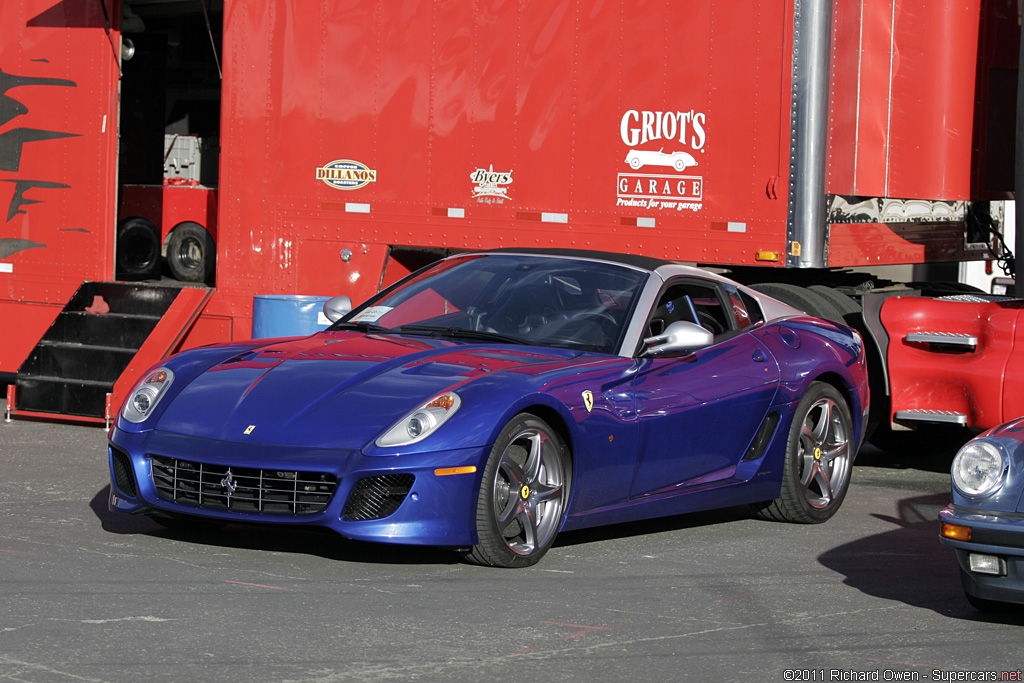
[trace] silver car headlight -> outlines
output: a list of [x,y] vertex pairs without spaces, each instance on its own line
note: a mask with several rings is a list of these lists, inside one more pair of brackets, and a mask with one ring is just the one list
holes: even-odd
[[1004,479],[1007,460],[1001,448],[992,442],[977,439],[968,443],[960,449],[953,461],[951,471],[953,483],[960,492],[968,496],[977,497],[990,495],[999,489]]
[[135,388],[124,403],[121,414],[124,420],[134,423],[140,423],[149,417],[174,380],[174,372],[167,368],[161,367],[150,372]]
[[461,404],[461,400],[457,394],[449,392],[432,399],[401,419],[384,434],[376,440],[375,444],[380,447],[388,447],[409,445],[420,441],[427,437],[443,424],[457,411]]

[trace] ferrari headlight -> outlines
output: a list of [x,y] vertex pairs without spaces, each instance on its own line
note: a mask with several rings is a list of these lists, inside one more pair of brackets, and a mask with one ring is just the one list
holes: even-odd
[[133,391],[125,402],[122,409],[122,417],[129,422],[139,423],[148,418],[173,381],[174,373],[170,369],[161,367],[149,373],[146,377]]
[[445,422],[457,411],[461,404],[461,400],[457,394],[449,392],[432,399],[401,419],[375,442],[377,446],[382,447],[404,446],[420,441],[428,436]]
[[952,480],[957,489],[966,495],[974,497],[990,495],[996,491],[1002,483],[1006,468],[1006,460],[1001,449],[995,444],[988,441],[980,440],[970,442],[961,448],[955,457],[951,467]]

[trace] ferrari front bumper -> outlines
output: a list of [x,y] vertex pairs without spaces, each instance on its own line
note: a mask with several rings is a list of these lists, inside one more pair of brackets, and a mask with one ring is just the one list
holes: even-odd
[[393,456],[365,456],[359,451],[230,443],[153,431],[135,434],[113,428],[108,447],[111,482],[108,509],[129,514],[158,513],[202,517],[226,522],[316,526],[327,527],[347,538],[364,541],[443,546],[468,546],[476,543],[475,512],[484,452],[480,447]]

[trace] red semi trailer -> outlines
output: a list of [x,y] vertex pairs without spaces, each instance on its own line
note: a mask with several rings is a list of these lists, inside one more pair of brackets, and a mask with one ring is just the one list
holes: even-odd
[[[450,251],[517,246],[579,248],[628,252],[715,266],[819,315],[855,322],[875,341],[873,404],[882,424],[946,421],[980,428],[1024,411],[1005,389],[1007,378],[1024,375],[1012,351],[1021,309],[1016,301],[931,301],[943,289],[932,283],[897,284],[870,270],[893,265],[932,266],[1000,257],[1001,202],[1012,197],[1020,20],[1017,0],[825,0],[588,2],[583,0],[392,1],[280,0],[27,0],[0,6],[0,204],[9,207],[0,234],[0,371],[9,382],[10,413],[107,421],[140,371],[162,356],[183,348],[252,335],[255,296],[269,294],[349,295],[356,301]],[[202,157],[217,179],[192,178],[185,188],[167,168],[169,138],[211,142],[220,157]],[[1003,397],[978,410],[975,391]],[[938,328],[930,305],[951,306]],[[177,265],[160,272],[160,254]]]

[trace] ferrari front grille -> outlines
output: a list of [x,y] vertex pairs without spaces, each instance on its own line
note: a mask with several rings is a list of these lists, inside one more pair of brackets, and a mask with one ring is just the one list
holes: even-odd
[[345,507],[342,516],[345,521],[364,521],[384,518],[396,511],[408,494],[415,480],[415,476],[410,473],[369,477],[359,480],[353,488]]
[[331,473],[249,468],[207,464],[151,455],[153,481],[159,495],[166,500],[212,509],[278,514],[311,515],[322,511],[329,503],[337,487],[337,479]]

